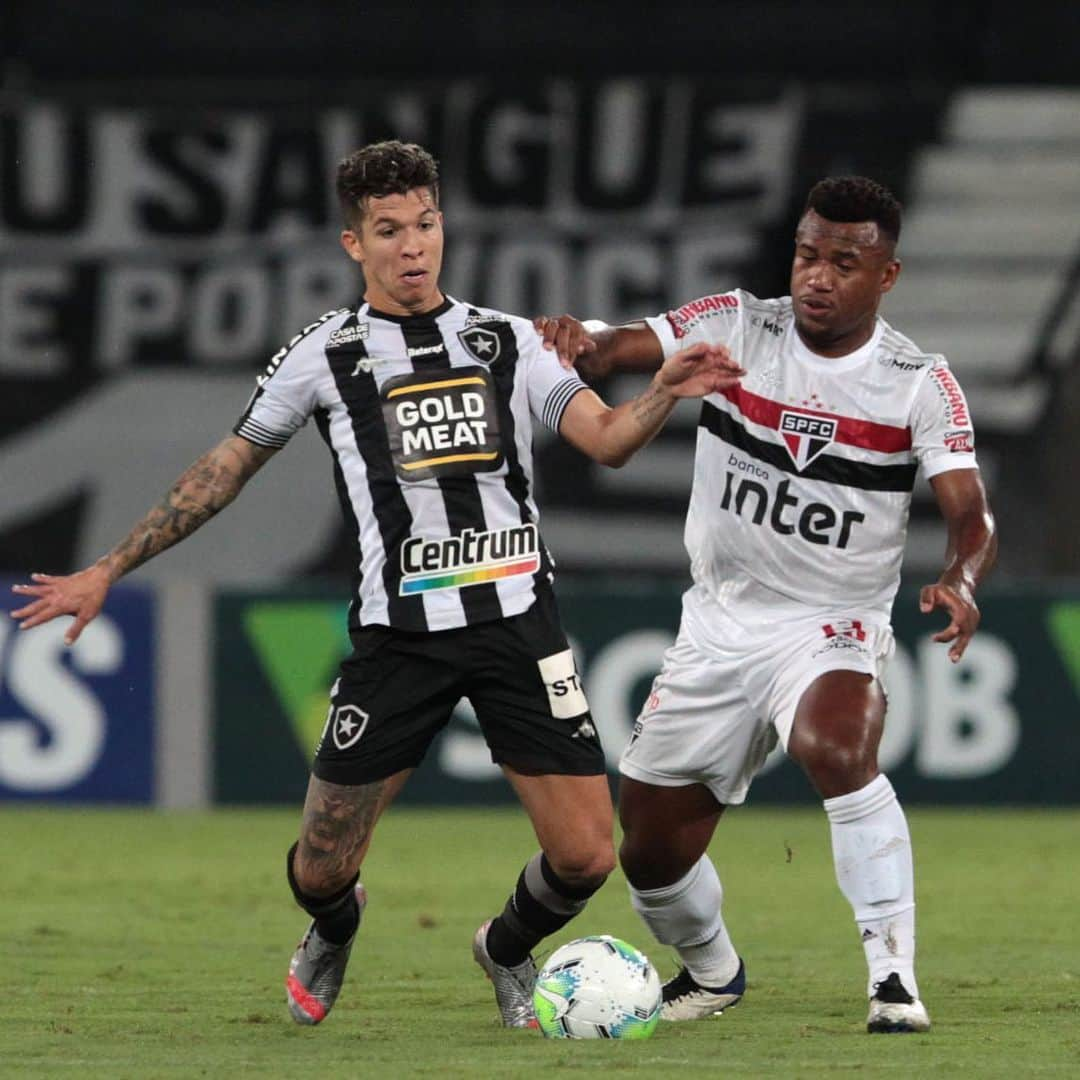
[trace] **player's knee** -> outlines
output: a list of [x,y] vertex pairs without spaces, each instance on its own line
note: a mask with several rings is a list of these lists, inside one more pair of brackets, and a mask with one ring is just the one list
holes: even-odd
[[792,756],[803,769],[820,793],[826,796],[858,789],[874,777],[877,771],[876,753],[864,743],[825,739],[818,739],[793,749]]
[[289,879],[295,894],[310,897],[322,897],[336,894],[356,878],[356,869],[324,852],[314,853],[303,843],[291,849],[291,855]]
[[657,849],[625,835],[619,850],[619,863],[628,882],[634,889],[645,890],[661,888],[678,880],[688,872],[695,860],[681,857],[679,852],[669,848]]
[[616,866],[615,854],[613,845],[610,840],[587,849],[564,853],[548,858],[553,868],[560,879],[576,890],[598,890]]

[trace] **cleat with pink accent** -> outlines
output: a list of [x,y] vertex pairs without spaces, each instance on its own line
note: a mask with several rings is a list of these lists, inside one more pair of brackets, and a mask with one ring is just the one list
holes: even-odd
[[[314,1025],[322,1022],[331,1010],[339,994],[356,933],[343,945],[334,945],[318,935],[313,921],[301,940],[291,960],[286,983],[288,1008],[294,1020],[302,1025]],[[361,919],[367,900],[366,889],[358,882],[355,893]]]

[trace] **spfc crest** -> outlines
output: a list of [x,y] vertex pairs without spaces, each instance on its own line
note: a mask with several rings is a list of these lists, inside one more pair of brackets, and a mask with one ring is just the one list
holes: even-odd
[[477,325],[458,332],[458,337],[466,351],[475,359],[486,365],[492,364],[500,356],[501,346],[498,334],[494,330]]
[[781,413],[779,429],[780,433],[797,470],[801,472],[833,442],[838,428],[837,419],[791,410],[785,410]]

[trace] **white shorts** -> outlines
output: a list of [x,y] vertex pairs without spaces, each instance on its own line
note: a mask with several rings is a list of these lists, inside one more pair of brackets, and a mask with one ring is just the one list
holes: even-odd
[[839,669],[859,671],[879,679],[893,650],[892,630],[881,614],[804,606],[787,611],[774,620],[762,619],[760,611],[739,622],[717,612],[717,606],[695,587],[686,594],[678,637],[667,653],[619,763],[622,775],[655,785],[676,787],[701,782],[726,806],[743,803],[753,778],[778,740],[786,750],[798,702],[805,691],[820,674]]

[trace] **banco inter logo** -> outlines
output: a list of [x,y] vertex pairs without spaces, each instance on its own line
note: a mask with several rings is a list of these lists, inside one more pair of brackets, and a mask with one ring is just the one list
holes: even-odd
[[412,538],[403,545],[401,551],[402,576],[399,591],[402,596],[450,588],[460,588],[521,574],[536,573],[540,564],[539,534],[535,524],[528,524],[484,532],[466,529],[458,535],[439,539]]
[[437,372],[412,373],[387,380],[382,387],[383,413],[396,471],[401,480],[416,481],[439,477],[459,476],[497,470],[503,462],[493,382],[488,370],[478,367],[463,367]]
[[779,429],[781,436],[796,467],[800,472],[825,450],[834,440],[838,427],[837,420],[828,417],[792,410],[785,410],[781,413]]

